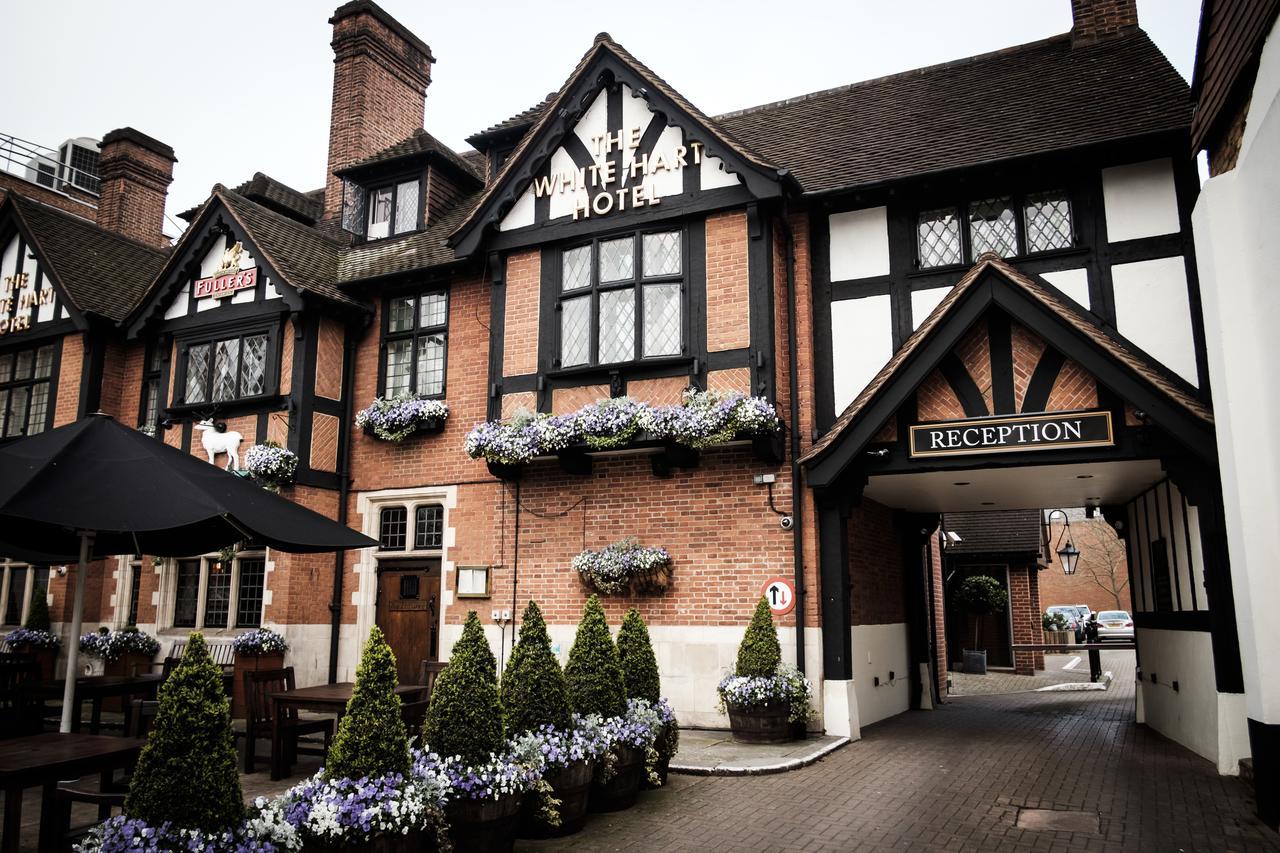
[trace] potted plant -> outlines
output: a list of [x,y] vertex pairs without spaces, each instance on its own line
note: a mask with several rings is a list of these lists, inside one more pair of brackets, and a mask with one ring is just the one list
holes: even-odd
[[61,638],[51,630],[51,622],[46,595],[39,589],[33,596],[24,625],[8,634],[5,638],[8,645],[13,651],[31,655],[40,667],[41,680],[54,680],[56,660],[61,644]]
[[[615,719],[625,717],[627,706],[621,664],[598,597],[591,594],[586,603],[565,670],[573,710],[583,717],[597,715],[608,727]],[[615,811],[630,807],[636,799],[643,770],[645,756],[642,751],[627,743],[616,741],[596,771],[589,805],[595,811]]]
[[515,824],[524,794],[538,778],[508,750],[504,736],[503,713],[496,681],[496,663],[475,611],[470,611],[461,636],[452,649],[448,665],[440,675],[433,690],[423,732],[430,749],[443,758],[443,767],[453,792],[446,808],[451,837],[458,850],[510,851],[513,845]]
[[794,739],[796,724],[806,722],[812,714],[811,688],[804,676],[796,670],[781,663],[781,651],[777,633],[767,601],[761,597],[739,648],[734,673],[722,680],[718,687],[721,703],[728,714],[733,738],[744,743],[782,743]]
[[646,776],[644,785],[658,787],[666,783],[670,761],[678,749],[679,729],[669,705],[661,696],[660,678],[656,659],[645,622],[636,608],[630,608],[625,616],[616,641],[624,682],[625,691],[628,699],[644,702],[654,707],[661,720],[660,729],[654,745],[657,753],[653,774],[657,779],[651,780]]
[[232,643],[235,659],[233,675],[232,702],[232,718],[243,719],[246,715],[244,673],[251,671],[281,669],[284,665],[284,656],[289,647],[282,635],[268,628],[259,628],[247,632],[235,638]]
[[278,491],[281,487],[292,483],[298,466],[298,457],[294,452],[273,441],[269,441],[263,444],[256,444],[249,448],[245,456],[245,469],[254,480],[270,491]]
[[418,432],[437,432],[442,429],[449,413],[448,405],[441,400],[425,399],[409,392],[388,398],[378,397],[367,407],[356,414],[355,425],[366,433],[385,441],[399,442]]
[[963,649],[964,673],[985,674],[987,670],[987,653],[985,648],[980,648],[983,616],[1003,611],[1008,602],[1008,594],[995,578],[985,575],[976,575],[967,578],[961,583],[957,591],[958,604],[971,616],[974,627],[974,649]]
[[[103,626],[98,632],[82,635],[79,640],[79,651],[91,658],[89,666],[101,665],[103,675],[122,676],[132,676],[149,670],[155,656],[160,651],[160,644],[155,638],[138,630],[136,626],[130,625],[118,631],[112,631]],[[121,699],[109,697],[103,700],[103,710],[121,711],[122,705]]]
[[193,633],[182,660],[159,690],[159,708],[152,730],[136,766],[122,813],[95,828],[79,849],[87,851],[145,850],[162,851],[261,849],[252,845],[253,831],[247,826],[228,702],[222,686],[222,673],[212,661],[202,634]]
[[671,556],[664,548],[640,546],[632,536],[598,550],[585,549],[574,557],[571,565],[585,585],[596,592],[604,595],[657,593],[665,590],[670,580]]
[[280,814],[271,824],[288,823],[297,835],[298,848],[310,851],[367,850],[382,853],[405,853],[438,847],[446,830],[443,809],[448,786],[436,755],[410,750],[408,734],[401,715],[401,701],[395,692],[398,680],[395,658],[380,629],[374,625],[363,651],[353,691],[321,771],[288,792],[276,804],[259,804],[263,814]]

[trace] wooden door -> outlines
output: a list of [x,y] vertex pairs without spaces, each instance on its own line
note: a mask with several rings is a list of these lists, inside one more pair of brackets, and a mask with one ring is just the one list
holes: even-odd
[[438,661],[439,650],[440,566],[437,560],[398,564],[390,563],[380,565],[376,615],[376,619],[396,657],[400,683],[405,684],[418,683],[422,660]]

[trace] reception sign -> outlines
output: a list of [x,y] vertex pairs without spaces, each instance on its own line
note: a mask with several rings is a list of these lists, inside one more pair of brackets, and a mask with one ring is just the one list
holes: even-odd
[[1110,411],[1092,411],[1024,416],[1007,416],[915,425],[910,427],[910,456],[915,457],[1001,453],[1115,445]]

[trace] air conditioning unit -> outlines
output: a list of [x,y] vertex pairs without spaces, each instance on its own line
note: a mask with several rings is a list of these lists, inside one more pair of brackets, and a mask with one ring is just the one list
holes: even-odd
[[26,162],[26,176],[27,180],[50,189],[64,191],[72,187],[94,194],[99,193],[99,140],[87,137],[66,140],[57,150],[55,160],[52,151],[47,155],[37,155]]

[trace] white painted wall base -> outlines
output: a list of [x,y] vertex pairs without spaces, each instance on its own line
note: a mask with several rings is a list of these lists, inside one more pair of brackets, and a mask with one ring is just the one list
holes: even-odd
[[[859,724],[865,726],[906,711],[910,706],[911,680],[908,646],[907,625],[903,623],[857,625],[852,627],[852,666]],[[874,684],[877,677],[880,685]]]
[[859,715],[859,707],[854,680],[827,680],[823,683],[822,700],[826,734],[857,740],[861,738]]
[[[1144,678],[1137,686],[1137,720],[1213,762],[1222,774],[1237,774],[1239,760],[1250,755],[1243,694],[1220,694],[1216,688],[1211,635],[1205,632],[1147,629],[1139,628],[1137,634]],[[1151,674],[1157,675],[1158,683],[1150,683]],[[1178,691],[1171,686],[1177,681]]]

